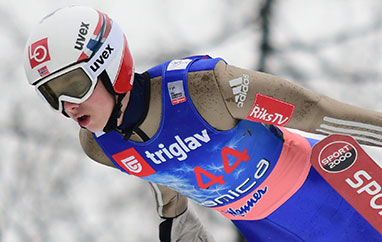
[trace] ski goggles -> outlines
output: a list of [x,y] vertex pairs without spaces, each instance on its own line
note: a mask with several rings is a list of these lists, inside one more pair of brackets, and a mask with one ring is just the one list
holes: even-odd
[[81,103],[88,99],[93,92],[98,80],[98,76],[105,70],[118,53],[120,48],[122,48],[124,41],[123,33],[117,24],[113,23],[110,33],[101,46],[96,52],[91,59],[85,62],[80,62],[66,68],[58,71],[43,79],[35,85],[35,90],[55,111],[62,112],[63,110],[63,102]]

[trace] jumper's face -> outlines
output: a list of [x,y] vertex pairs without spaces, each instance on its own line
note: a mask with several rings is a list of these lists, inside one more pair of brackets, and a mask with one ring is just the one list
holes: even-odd
[[92,132],[100,131],[104,128],[112,112],[115,103],[114,98],[106,89],[101,80],[99,80],[97,85],[89,98],[83,102],[79,104],[68,102],[64,102],[64,108],[65,112],[69,115],[69,117],[78,122],[80,126],[86,128]]

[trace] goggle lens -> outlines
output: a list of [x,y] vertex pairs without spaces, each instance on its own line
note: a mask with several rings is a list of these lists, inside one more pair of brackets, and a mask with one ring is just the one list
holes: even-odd
[[82,68],[77,68],[61,76],[55,78],[45,83],[38,87],[39,92],[43,95],[46,100],[54,109],[59,110],[59,97],[63,95],[80,100],[82,98],[88,93],[92,86],[92,82]]

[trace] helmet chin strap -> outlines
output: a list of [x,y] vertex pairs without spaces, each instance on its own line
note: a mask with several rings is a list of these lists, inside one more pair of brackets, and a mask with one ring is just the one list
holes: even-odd
[[107,133],[116,129],[118,125],[118,118],[121,116],[122,112],[121,110],[122,106],[122,101],[123,97],[127,94],[117,94],[117,99],[116,101],[112,112],[105,127],[104,126],[103,131]]
[[108,75],[107,75],[106,71],[103,71],[99,76],[107,91],[113,95],[113,97],[116,97],[114,107],[110,116],[107,123],[103,129],[104,132],[107,133],[117,129],[118,124],[118,118],[121,116],[122,112],[121,107],[122,109],[122,99],[125,97],[126,93],[121,94],[117,94],[114,90]]

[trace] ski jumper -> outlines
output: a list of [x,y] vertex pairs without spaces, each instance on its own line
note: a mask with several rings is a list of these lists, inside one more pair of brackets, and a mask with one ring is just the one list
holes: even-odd
[[168,61],[149,70],[150,78],[162,76],[162,114],[160,126],[156,134],[146,142],[138,142],[127,140],[117,131],[94,134],[95,139],[116,167],[124,172],[161,185],[167,186],[191,199],[201,205],[212,208],[233,221],[248,241],[273,241],[283,238],[293,241],[322,241],[322,239],[334,239],[349,238],[352,242],[360,231],[354,232],[356,223],[368,236],[362,235],[363,242],[369,235],[372,240],[378,238],[377,232],[329,186],[311,167],[309,160],[312,142],[283,128],[242,119],[232,130],[222,131],[216,130],[201,117],[193,104],[188,92],[187,83],[187,73],[214,69],[220,58],[212,59],[207,56],[197,56],[178,60]]

